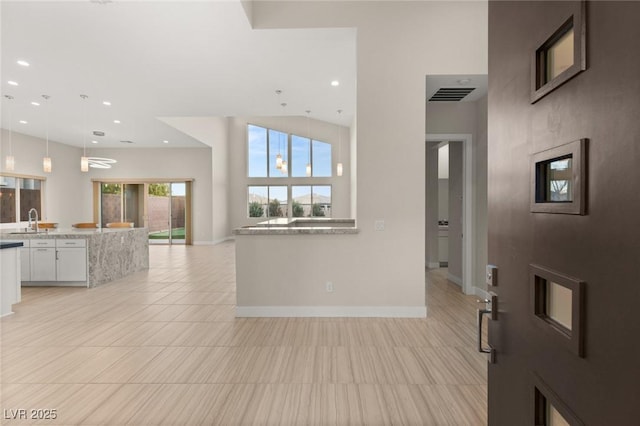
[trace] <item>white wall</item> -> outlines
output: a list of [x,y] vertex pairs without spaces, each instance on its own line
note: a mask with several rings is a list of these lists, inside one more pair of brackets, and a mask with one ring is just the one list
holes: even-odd
[[230,237],[230,200],[231,196],[230,192],[231,170],[229,166],[230,155],[229,150],[229,119],[225,117],[163,117],[161,120],[184,133],[211,147],[211,160],[212,164],[211,175],[212,182],[211,213],[212,241],[218,242]]
[[[256,28],[357,27],[357,181],[357,223],[361,232],[355,237],[349,265],[334,271],[335,275],[352,278],[342,295],[336,293],[336,304],[349,304],[358,290],[366,292],[370,305],[389,306],[389,291],[393,292],[394,303],[411,307],[425,304],[425,139],[425,74],[442,74],[487,73],[487,3],[482,2],[254,2],[252,12],[253,23]],[[378,220],[385,220],[385,231],[374,231],[374,223]],[[456,21],[456,30],[452,32],[449,24]]]
[[[44,173],[42,167],[42,161],[45,154],[45,140],[13,132],[12,152],[16,162],[14,173],[18,174],[42,177],[46,178],[43,202],[43,212],[39,212],[41,220],[59,223],[59,228],[69,228],[73,222],[92,222],[92,205],[90,175],[80,171],[80,158],[83,154],[81,149],[50,141],[49,146],[49,155],[52,159],[52,173]],[[0,171],[5,172],[5,157],[9,151],[9,132],[2,128],[2,138],[0,144]]]
[[90,178],[129,179],[166,179],[166,180],[190,178],[194,179],[192,186],[193,238],[194,244],[206,244],[212,242],[212,207],[211,148],[205,147],[201,148],[182,148],[148,149],[129,148],[113,149],[91,149],[90,155],[116,159],[118,163],[111,169],[104,170],[92,169],[89,174]]
[[463,212],[463,142],[457,141],[449,141],[449,168],[448,191],[448,218],[449,222],[448,241],[448,279],[462,286],[463,270],[462,260]]
[[[229,119],[230,201],[230,231],[234,228],[255,223],[266,220],[262,218],[247,218],[247,189],[249,185],[289,185],[332,184],[332,217],[337,218],[352,218],[350,197],[351,175],[349,148],[349,128],[311,119],[308,127],[306,117],[292,117],[235,117]],[[274,178],[247,178],[247,128],[247,124],[252,124],[296,134],[305,137],[310,127],[312,138],[332,144],[332,168],[334,176],[330,178],[279,178],[274,182]],[[338,144],[339,140],[338,129],[341,131],[342,145],[341,155],[344,169],[342,178],[335,176],[335,166],[339,154]]]

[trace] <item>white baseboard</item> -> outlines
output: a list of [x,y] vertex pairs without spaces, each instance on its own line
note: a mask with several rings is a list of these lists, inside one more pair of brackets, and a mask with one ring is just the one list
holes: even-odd
[[193,245],[215,245],[228,241],[236,239],[232,236],[228,236],[220,239],[218,239],[211,241],[193,241]]
[[441,267],[439,262],[427,262],[426,265],[427,268],[432,269]]
[[458,277],[451,274],[452,273],[447,273],[447,279],[462,287],[463,283],[461,278]]
[[426,306],[236,306],[236,317],[379,317],[402,318],[425,318],[427,313]]

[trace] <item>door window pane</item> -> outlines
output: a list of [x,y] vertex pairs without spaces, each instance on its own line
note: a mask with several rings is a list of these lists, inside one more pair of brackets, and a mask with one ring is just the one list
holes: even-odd
[[121,214],[122,210],[122,187],[120,184],[104,183],[101,186],[101,225],[104,229],[108,223],[117,222],[121,222],[122,218]]
[[562,35],[556,42],[549,47],[545,53],[546,59],[546,68],[545,83],[550,81],[574,64],[574,31],[571,27],[567,32]]
[[547,401],[547,417],[546,426],[571,426],[567,421],[557,410],[551,403]]
[[572,157],[562,159],[554,160],[547,163],[547,169],[546,173],[548,200],[552,202],[569,202],[573,200],[571,188],[572,168]]
[[569,330],[572,330],[572,290],[551,281],[546,281],[546,315],[553,320],[557,322]]

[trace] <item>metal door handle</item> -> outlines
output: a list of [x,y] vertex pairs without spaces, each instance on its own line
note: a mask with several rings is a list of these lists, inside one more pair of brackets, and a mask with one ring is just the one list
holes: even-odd
[[478,352],[485,353],[489,354],[489,362],[494,364],[495,360],[495,349],[491,348],[491,346],[483,347],[482,342],[482,329],[483,319],[486,314],[492,314],[492,310],[488,309],[477,309],[477,345]]

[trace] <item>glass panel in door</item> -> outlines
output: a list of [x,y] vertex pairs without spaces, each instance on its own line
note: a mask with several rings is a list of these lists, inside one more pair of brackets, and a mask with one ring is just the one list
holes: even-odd
[[149,184],[148,197],[148,214],[149,240],[150,244],[185,244],[186,192],[186,185],[183,181],[176,183],[159,183]]
[[113,183],[101,183],[101,227],[105,228],[107,223],[122,222],[122,185]]
[[178,182],[176,183],[171,183],[171,194],[170,192],[171,204],[170,212],[171,218],[171,231],[169,237],[171,244],[185,244],[186,228],[186,182]]

